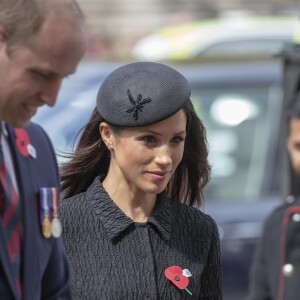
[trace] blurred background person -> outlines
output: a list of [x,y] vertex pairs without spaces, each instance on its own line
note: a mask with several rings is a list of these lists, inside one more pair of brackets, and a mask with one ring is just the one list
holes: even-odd
[[[270,215],[266,221],[263,234],[254,259],[250,281],[249,295],[246,300],[294,300],[299,298],[300,292],[300,204],[299,193],[297,191],[294,195],[290,195],[284,204],[280,206]],[[288,134],[286,142],[286,146],[295,177],[298,181],[298,185],[300,185],[300,92],[292,101],[287,111],[287,122]]]
[[32,300],[49,299],[70,299],[69,268],[58,230],[52,232],[52,211],[57,207],[60,184],[55,154],[48,136],[41,127],[30,121],[40,107],[44,105],[54,106],[61,83],[63,78],[75,72],[78,63],[84,54],[85,47],[84,19],[80,8],[74,0],[0,0],[0,119],[1,123],[0,138],[0,294],[0,298],[7,300],[28,299]]

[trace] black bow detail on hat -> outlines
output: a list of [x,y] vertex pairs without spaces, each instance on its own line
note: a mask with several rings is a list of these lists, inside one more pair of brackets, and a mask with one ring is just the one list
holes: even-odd
[[137,95],[137,101],[134,100],[129,89],[128,88],[127,92],[129,100],[132,103],[133,107],[128,109],[127,112],[128,113],[134,112],[133,113],[133,118],[136,122],[138,119],[138,113],[139,111],[142,112],[142,110],[145,104],[150,102],[153,100],[149,97],[144,99],[142,99],[142,95],[140,94]]

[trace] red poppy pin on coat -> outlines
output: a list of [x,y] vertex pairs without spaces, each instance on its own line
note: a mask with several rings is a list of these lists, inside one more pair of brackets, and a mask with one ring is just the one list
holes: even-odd
[[30,144],[30,140],[26,130],[25,130],[21,128],[16,128],[15,130],[16,142],[16,146],[18,150],[22,156],[26,157],[29,155],[34,158],[36,158],[36,151],[34,147]]
[[165,276],[177,287],[182,290],[184,289],[185,291],[191,295],[193,294],[187,289],[189,282],[189,281],[188,277],[192,276],[190,272],[186,269],[182,270],[182,268],[178,266],[170,266],[172,267],[168,267],[165,271]]

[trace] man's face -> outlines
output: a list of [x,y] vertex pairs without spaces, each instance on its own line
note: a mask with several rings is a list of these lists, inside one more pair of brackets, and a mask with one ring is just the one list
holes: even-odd
[[290,122],[289,129],[289,134],[287,142],[287,147],[291,160],[294,169],[299,176],[300,174],[300,119],[294,118],[292,118]]
[[74,73],[78,64],[84,53],[85,47],[85,40],[83,28],[79,25],[73,26],[63,20],[59,19],[52,14],[50,14],[45,21],[41,29],[29,42],[27,46],[20,46],[9,55],[7,53],[7,44],[0,31],[0,120],[4,121],[15,127],[25,127],[29,125],[31,119],[35,114],[40,106],[45,104],[52,106],[55,104],[58,92],[63,78],[70,74]]

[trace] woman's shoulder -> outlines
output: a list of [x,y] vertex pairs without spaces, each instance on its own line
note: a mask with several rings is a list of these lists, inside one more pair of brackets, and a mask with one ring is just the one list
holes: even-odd
[[87,200],[90,198],[93,198],[93,194],[97,192],[97,187],[99,182],[98,178],[95,178],[94,180],[87,189],[87,190],[80,193],[67,198],[64,198],[60,203],[61,210],[68,210],[74,208],[78,208],[83,206],[87,204]]
[[86,192],[82,192],[82,193],[63,199],[60,202],[60,209],[61,213],[71,213],[74,211],[78,211],[86,202],[85,203]]
[[209,227],[216,227],[216,224],[213,218],[209,215],[205,213],[199,208],[194,207],[174,200],[169,200],[173,208],[172,210],[175,215],[176,220],[181,220],[184,222],[190,222],[194,224],[198,224],[203,226],[204,224]]
[[219,239],[219,232],[218,227],[214,219],[209,215],[205,213],[198,208],[187,205],[173,200],[169,200],[170,204],[170,209],[172,216],[172,231],[176,236],[179,231],[181,236],[185,236],[186,243],[192,243],[192,244],[206,240],[206,242]]

